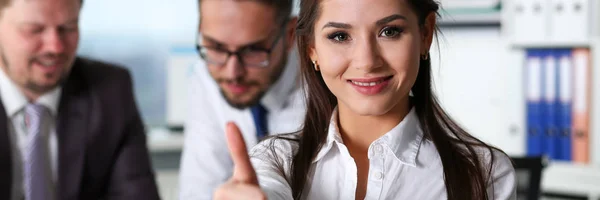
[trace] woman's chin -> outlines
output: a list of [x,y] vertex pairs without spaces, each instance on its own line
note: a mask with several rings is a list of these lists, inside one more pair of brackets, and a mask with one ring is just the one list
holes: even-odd
[[365,102],[355,102],[349,106],[349,110],[357,115],[362,116],[379,116],[387,114],[392,110],[393,106],[386,102],[378,102],[369,101]]

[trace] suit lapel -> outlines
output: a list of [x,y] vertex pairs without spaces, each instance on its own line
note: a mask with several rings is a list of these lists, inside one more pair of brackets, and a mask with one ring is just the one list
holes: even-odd
[[59,107],[57,125],[58,147],[58,158],[59,168],[58,166],[59,180],[57,189],[59,199],[77,199],[81,188],[82,176],[84,172],[85,144],[86,142],[85,137],[88,132],[88,119],[90,104],[90,97],[86,88],[86,84],[80,71],[81,60],[77,60],[74,65],[68,80],[64,85]]
[[12,156],[10,139],[8,127],[8,119],[2,102],[0,99],[0,199],[11,199],[12,181]]

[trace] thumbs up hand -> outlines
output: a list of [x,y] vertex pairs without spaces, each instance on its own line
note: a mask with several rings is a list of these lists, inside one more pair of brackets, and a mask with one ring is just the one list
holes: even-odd
[[225,183],[216,189],[213,198],[216,200],[267,200],[266,196],[260,188],[258,184],[257,176],[250,162],[250,160],[244,140],[238,127],[233,123],[231,122],[226,125],[226,134],[228,147],[234,164],[233,176]]

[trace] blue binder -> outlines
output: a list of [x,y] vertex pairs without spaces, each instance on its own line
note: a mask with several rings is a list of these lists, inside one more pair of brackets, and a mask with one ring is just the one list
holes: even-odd
[[543,104],[542,113],[542,123],[544,134],[542,135],[544,144],[544,152],[550,159],[558,159],[559,150],[558,145],[559,142],[558,137],[558,122],[557,124],[558,105],[557,101],[558,97],[557,90],[558,92],[558,67],[556,51],[552,49],[545,49],[542,54],[542,76],[543,82],[542,86],[543,90],[542,95],[543,95],[542,106]]
[[526,52],[526,78],[525,85],[527,93],[526,97],[527,133],[527,155],[532,156],[538,156],[544,154],[543,135],[544,134],[542,122],[542,88],[543,83],[542,74],[542,60],[543,50],[535,49],[528,49]]
[[573,75],[572,71],[573,69],[572,50],[568,49],[561,49],[556,52],[559,74],[558,80],[559,84],[558,91],[558,100],[557,98],[558,106],[557,111],[558,139],[558,159],[565,161],[572,161],[572,141],[571,137],[572,131],[572,109],[573,87]]

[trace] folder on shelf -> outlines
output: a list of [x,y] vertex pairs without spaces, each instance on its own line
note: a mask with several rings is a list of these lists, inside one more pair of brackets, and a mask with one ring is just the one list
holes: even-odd
[[549,34],[549,23],[550,3],[546,0],[511,0],[510,3],[509,13],[511,13],[510,20],[512,22],[513,36],[514,42],[527,44],[529,43],[546,42]]
[[526,63],[526,87],[526,93],[527,91],[526,99],[527,117],[526,115],[527,123],[527,155],[534,156],[542,155],[544,151],[543,142],[542,110],[542,56],[543,50],[535,49],[528,49],[526,53],[527,54]]
[[589,18],[590,10],[590,4],[589,0],[550,0],[550,38],[552,42],[567,43],[576,43],[587,42],[589,38],[590,16]]
[[559,98],[557,101],[559,105],[557,109],[557,125],[558,131],[557,135],[558,139],[558,154],[557,159],[565,161],[570,161],[572,158],[571,132],[572,125],[571,114],[572,116],[573,76],[572,69],[573,71],[572,50],[570,49],[560,49],[555,51],[558,67],[558,83],[559,81],[558,94]]
[[573,106],[572,123],[573,127],[572,142],[572,157],[574,162],[579,163],[589,163],[590,139],[590,122],[589,124],[590,116],[589,109],[590,111],[591,87],[591,63],[590,50],[585,48],[578,48],[573,50],[574,83]]
[[558,96],[557,91],[558,87],[557,80],[558,73],[557,69],[558,67],[555,52],[553,49],[544,49],[542,55],[542,74],[543,83],[542,87],[543,89],[542,96],[543,94],[542,106],[543,104],[542,113],[542,124],[544,133],[542,137],[543,139],[544,153],[552,159],[558,159],[558,139],[557,135],[558,131],[557,124],[557,102]]

